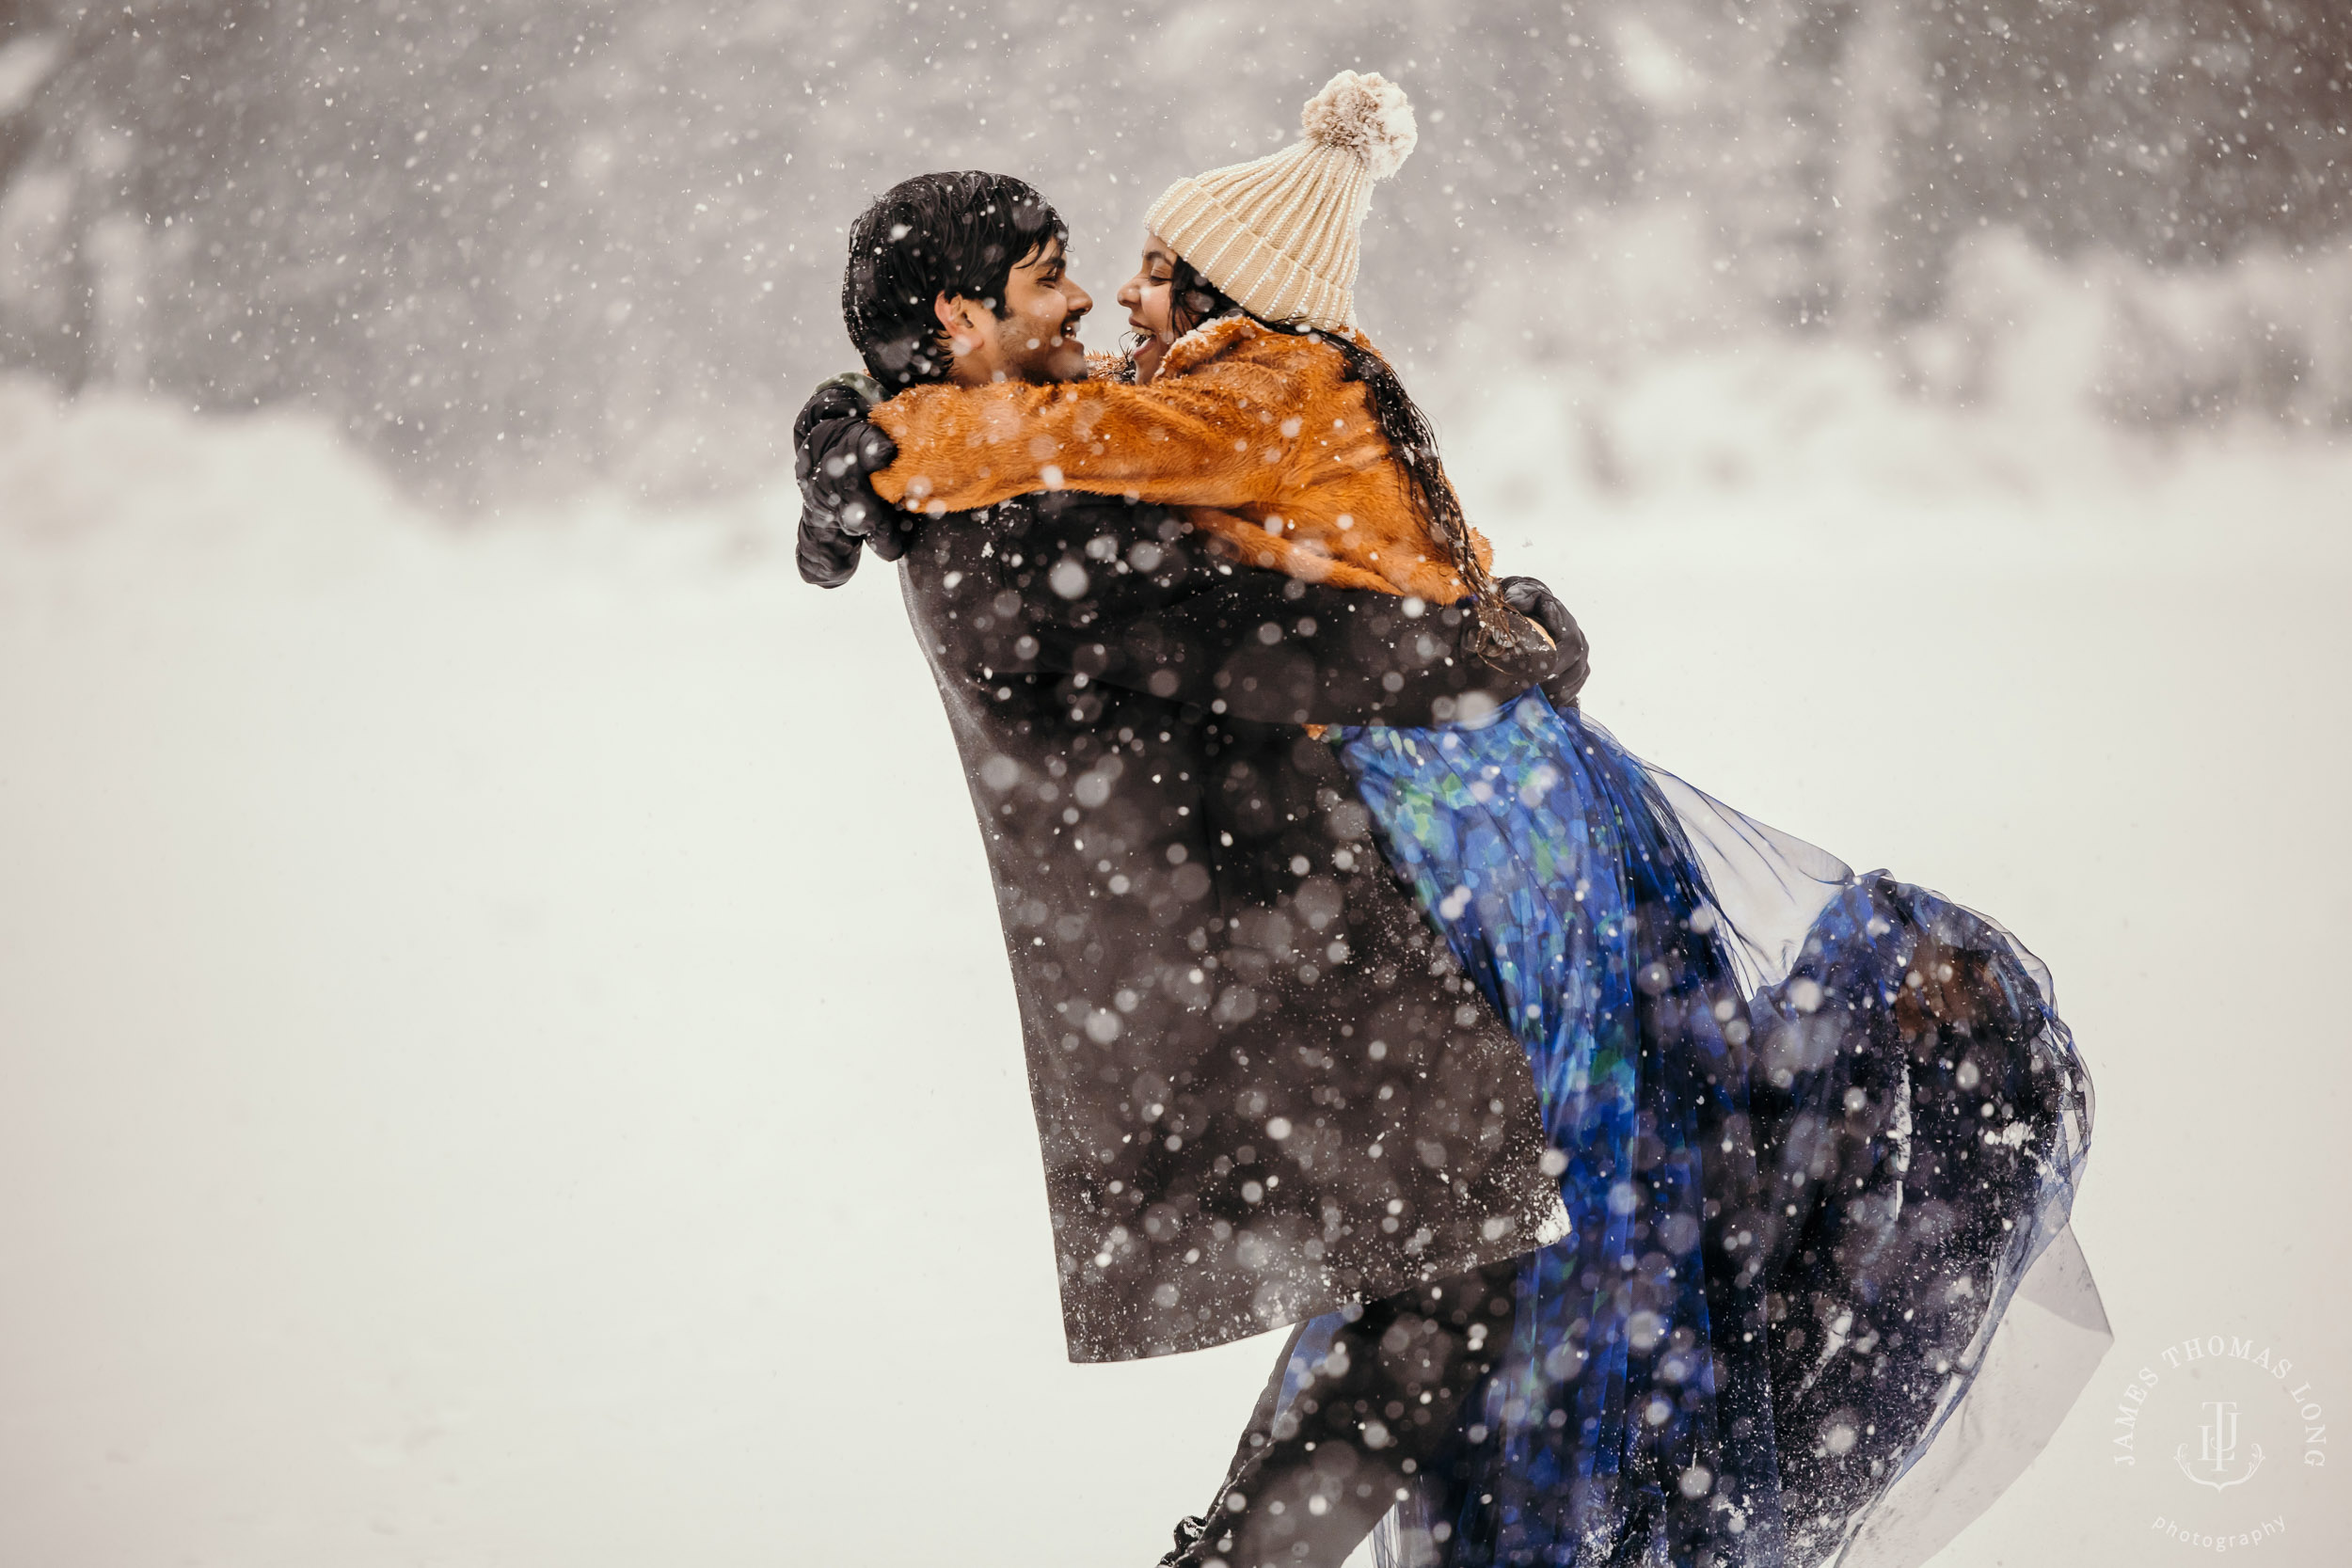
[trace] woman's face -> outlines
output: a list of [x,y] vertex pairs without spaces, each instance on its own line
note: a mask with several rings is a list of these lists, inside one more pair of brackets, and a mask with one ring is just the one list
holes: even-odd
[[1147,340],[1136,354],[1137,381],[1150,381],[1173,336],[1171,328],[1171,278],[1177,257],[1165,242],[1155,234],[1147,235],[1138,272],[1122,286],[1116,298],[1128,310],[1129,325]]

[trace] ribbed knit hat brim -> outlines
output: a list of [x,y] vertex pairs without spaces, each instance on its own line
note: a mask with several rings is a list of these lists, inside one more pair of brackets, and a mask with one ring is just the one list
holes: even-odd
[[1261,319],[1280,324],[1296,323],[1338,332],[1353,325],[1353,287],[1359,269],[1359,230],[1369,182],[1358,163],[1341,156],[1314,156],[1307,143],[1267,158],[1175,181],[1152,208],[1147,220],[1152,230],[1226,294]]
[[1353,292],[1359,262],[1359,233],[1370,204],[1372,183],[1398,168],[1417,140],[1409,103],[1401,90],[1378,76],[1342,71],[1310,103],[1301,116],[1308,138],[1268,156],[1176,180],[1152,206],[1146,221],[1176,253],[1250,313],[1269,322],[1342,332],[1354,326]]

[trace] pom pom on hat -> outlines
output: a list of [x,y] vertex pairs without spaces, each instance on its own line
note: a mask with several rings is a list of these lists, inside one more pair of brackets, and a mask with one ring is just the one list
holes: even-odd
[[1304,107],[1300,120],[1308,141],[1352,153],[1361,159],[1371,179],[1381,180],[1395,174],[1417,145],[1417,129],[1412,108],[1403,89],[1375,73],[1359,74],[1352,71],[1341,71]]

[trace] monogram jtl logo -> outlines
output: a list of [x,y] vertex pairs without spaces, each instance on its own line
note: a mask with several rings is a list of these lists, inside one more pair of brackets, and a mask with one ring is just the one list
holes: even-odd
[[2244,1483],[2261,1467],[2265,1455],[2259,1444],[2252,1445],[2242,1473],[2232,1473],[2238,1461],[2238,1405],[2233,1401],[2214,1401],[2201,1405],[2209,1419],[2200,1428],[2201,1452],[2194,1464],[2187,1458],[2185,1443],[2176,1449],[2176,1463],[2185,1477],[2197,1484],[2219,1491]]

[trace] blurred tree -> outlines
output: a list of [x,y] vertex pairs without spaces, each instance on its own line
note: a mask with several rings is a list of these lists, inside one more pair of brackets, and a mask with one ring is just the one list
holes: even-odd
[[2319,0],[1992,0],[1980,8],[1952,6],[1929,55],[1938,122],[1921,145],[1928,164],[1947,158],[1966,213],[2018,222],[2056,250],[2106,242],[2153,262],[2215,261],[2264,242],[2299,245],[2340,232],[2352,216],[2352,141],[2344,131],[2352,111],[2352,8]]
[[1620,367],[1677,345],[1762,330],[1895,334],[1942,309],[1957,245],[1985,223],[2015,223],[2058,254],[2105,246],[2170,267],[2333,239],[2352,221],[2346,94],[2352,8],[2315,0],[1589,0],[1465,9],[1435,0],[1312,0],[1274,13],[1243,0],[1153,8],[1095,0],[902,0],[850,8],[795,0],[0,0],[0,357],[66,384],[148,384],[215,409],[293,402],[324,409],[421,486],[458,495],[522,473],[649,488],[738,483],[774,470],[800,388],[848,359],[837,319],[840,233],[866,196],[922,167],[993,166],[1037,180],[1071,218],[1105,340],[1145,206],[1168,177],[1263,152],[1296,135],[1296,106],[1338,67],[1388,71],[1407,84],[1422,112],[1422,150],[1382,193],[1359,295],[1379,341],[1415,366],[1463,354]]

